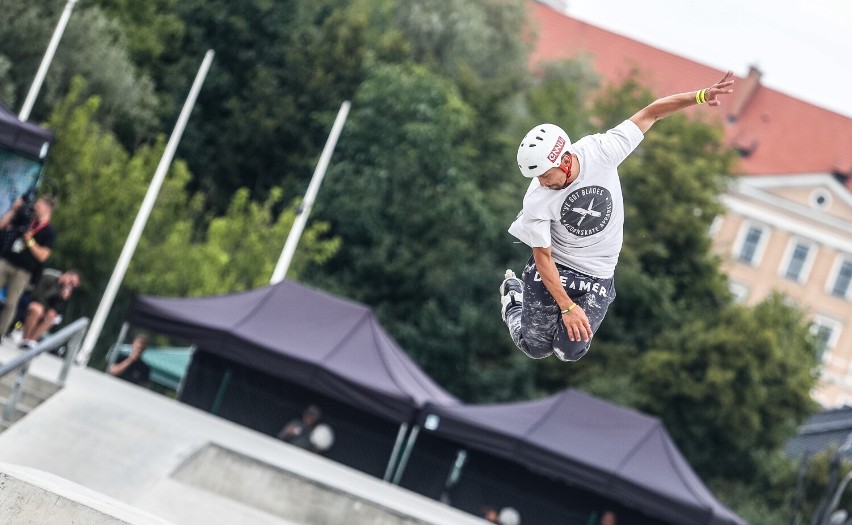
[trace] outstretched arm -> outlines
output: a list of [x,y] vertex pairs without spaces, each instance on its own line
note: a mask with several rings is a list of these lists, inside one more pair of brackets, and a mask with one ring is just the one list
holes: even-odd
[[732,86],[734,82],[732,72],[728,71],[722,79],[708,88],[694,92],[681,93],[661,98],[653,102],[635,114],[630,118],[644,134],[658,120],[687,107],[705,102],[710,106],[716,107],[722,105],[719,96],[733,93]]

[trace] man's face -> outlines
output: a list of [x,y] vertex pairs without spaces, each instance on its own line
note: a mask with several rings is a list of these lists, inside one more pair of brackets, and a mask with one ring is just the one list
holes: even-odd
[[602,515],[601,520],[601,525],[616,525],[617,521],[615,514],[611,511],[607,511]]
[[63,273],[59,278],[58,282],[61,297],[66,300],[70,298],[74,289],[80,285],[79,276],[74,273]]
[[72,289],[78,287],[80,283],[79,276],[73,273],[66,273],[61,275],[59,281],[61,287],[69,287]]
[[542,187],[554,190],[560,190],[567,187],[571,169],[572,161],[571,153],[565,153],[562,157],[560,166],[551,168],[541,175],[537,177]]
[[568,177],[568,175],[559,168],[555,167],[548,170],[542,175],[537,177],[542,186],[554,190],[559,190],[564,188]]
[[134,339],[132,346],[132,350],[131,350],[134,355],[139,356],[144,352],[147,347],[147,340],[140,337]]
[[52,211],[52,207],[43,199],[39,197],[34,204],[33,208],[36,214],[41,215],[45,213]]

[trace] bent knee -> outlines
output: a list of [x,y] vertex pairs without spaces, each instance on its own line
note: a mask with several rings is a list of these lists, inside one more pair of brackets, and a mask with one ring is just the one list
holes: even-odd
[[553,352],[560,360],[568,362],[574,362],[579,360],[587,354],[591,344],[591,339],[590,341],[583,343],[572,344],[563,349],[554,347]]
[[45,311],[45,307],[41,304],[36,302],[32,302],[27,306],[28,311],[37,316],[41,316]]
[[549,347],[542,347],[534,345],[527,344],[524,342],[518,346],[524,354],[533,359],[541,359],[545,358],[549,356],[553,353],[553,348],[548,346]]

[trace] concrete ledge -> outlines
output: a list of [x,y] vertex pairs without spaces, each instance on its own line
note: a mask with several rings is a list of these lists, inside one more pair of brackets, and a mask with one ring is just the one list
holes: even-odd
[[176,480],[189,485],[198,487],[276,516],[299,523],[339,523],[344,516],[346,525],[426,525],[422,521],[309,479],[213,444],[208,444],[185,462],[172,476]]
[[7,525],[65,525],[71,523],[84,523],[88,525],[170,525],[168,522],[118,501],[49,473],[30,468],[0,463],[0,523]]

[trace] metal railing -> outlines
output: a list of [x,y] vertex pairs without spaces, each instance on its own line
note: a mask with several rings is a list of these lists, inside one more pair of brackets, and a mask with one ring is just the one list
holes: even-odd
[[83,317],[71,323],[55,333],[44,338],[32,349],[15,357],[7,363],[0,365],[0,378],[16,370],[18,371],[2,416],[3,422],[10,422],[13,416],[18,402],[22,392],[24,383],[31,363],[34,358],[42,354],[59,348],[67,343],[63,366],[60,371],[56,384],[60,387],[64,386],[70,367],[82,345],[83,337],[89,324],[89,318]]

